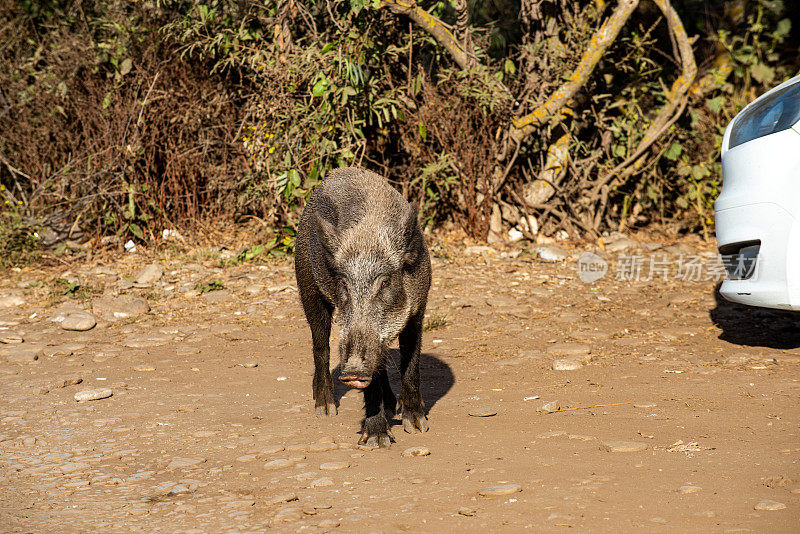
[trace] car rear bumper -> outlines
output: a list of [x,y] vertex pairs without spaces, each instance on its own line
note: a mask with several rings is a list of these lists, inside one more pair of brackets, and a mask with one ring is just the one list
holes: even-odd
[[798,229],[793,216],[776,203],[762,202],[716,211],[716,227],[718,247],[728,253],[741,247],[758,243],[755,267],[751,275],[745,279],[732,279],[730,271],[719,292],[728,300],[750,305],[782,309],[800,309],[800,289],[791,274],[798,272],[798,249],[793,244],[798,242]]

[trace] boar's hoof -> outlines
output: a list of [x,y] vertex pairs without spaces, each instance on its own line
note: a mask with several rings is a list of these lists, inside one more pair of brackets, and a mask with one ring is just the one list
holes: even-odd
[[394,439],[390,433],[369,435],[365,432],[362,436],[358,443],[369,448],[389,448]]
[[383,414],[368,418],[364,421],[361,438],[357,444],[372,448],[389,448],[391,443],[395,441],[393,434],[389,428],[388,423]]
[[404,410],[402,416],[404,430],[408,433],[427,432],[428,428],[426,417],[422,411],[415,411],[413,412]]
[[323,405],[316,406],[316,417],[321,418],[337,415],[338,411],[336,405],[333,403],[321,404]]

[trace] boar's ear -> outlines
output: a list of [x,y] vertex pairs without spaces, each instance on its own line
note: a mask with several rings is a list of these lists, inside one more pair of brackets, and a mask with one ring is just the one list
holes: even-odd
[[313,215],[311,223],[312,233],[312,242],[319,245],[322,252],[328,261],[332,263],[333,257],[340,244],[340,240],[335,227],[326,219],[317,213]]
[[416,262],[421,246],[422,235],[419,228],[417,207],[414,203],[410,203],[403,224],[403,240],[404,246],[403,261],[404,265],[412,265]]

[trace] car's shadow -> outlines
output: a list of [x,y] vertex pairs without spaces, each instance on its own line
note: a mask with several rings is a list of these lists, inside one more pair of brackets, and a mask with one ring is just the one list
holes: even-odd
[[[448,364],[432,354],[422,353],[420,357],[420,390],[427,414],[439,400],[447,394],[454,384],[455,380],[453,372]],[[390,349],[387,358],[387,367],[390,384],[395,395],[398,396],[400,392],[400,355],[398,349]],[[351,388],[345,385],[338,380],[340,373],[340,368],[338,364],[332,373],[334,385],[334,396],[337,407],[340,403],[341,399]]]
[[719,292],[720,284],[717,284],[714,290],[716,305],[709,313],[712,322],[721,329],[720,339],[734,344],[755,347],[765,347],[777,349],[791,349],[800,347],[800,312],[778,310],[748,306],[727,301]]

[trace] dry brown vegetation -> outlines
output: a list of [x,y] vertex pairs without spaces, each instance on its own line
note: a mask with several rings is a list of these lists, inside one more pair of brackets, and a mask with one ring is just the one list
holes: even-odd
[[25,0],[0,7],[0,36],[4,59],[0,68],[0,177],[3,209],[0,233],[4,258],[42,245],[89,237],[154,242],[163,229],[197,230],[199,221],[257,222],[265,249],[290,249],[296,217],[317,180],[335,165],[362,165],[385,174],[406,196],[420,204],[427,225],[460,225],[471,237],[503,239],[514,226],[530,239],[563,231],[575,237],[657,223],[679,232],[711,229],[712,203],[720,187],[719,149],[723,128],[744,103],[798,70],[796,15],[781,2],[630,0],[577,3],[558,0],[415,2],[410,0],[239,2],[228,1],[90,2]]

